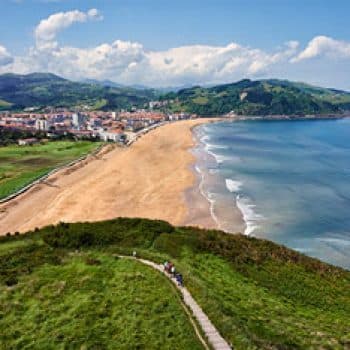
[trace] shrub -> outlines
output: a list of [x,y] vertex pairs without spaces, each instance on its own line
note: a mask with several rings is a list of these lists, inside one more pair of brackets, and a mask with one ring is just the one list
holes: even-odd
[[32,244],[27,246],[18,248],[15,250],[0,256],[0,282],[10,285],[16,284],[20,275],[31,273],[35,268],[44,264],[52,264],[57,265],[61,263],[62,252],[58,250],[53,250],[49,247],[35,244]]
[[128,218],[117,218],[117,219],[93,223],[74,223],[70,224],[64,223],[60,223],[55,226],[48,226],[40,231],[44,241],[52,247],[79,248],[93,246],[101,246],[113,244],[119,244],[123,246],[144,247],[146,248],[152,245],[155,239],[162,233],[170,233],[175,230],[169,223],[159,220],[138,219]]

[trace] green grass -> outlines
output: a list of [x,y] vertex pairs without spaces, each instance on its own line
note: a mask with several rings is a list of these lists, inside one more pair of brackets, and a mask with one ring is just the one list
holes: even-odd
[[31,243],[31,240],[29,243],[28,240],[16,240],[18,241],[14,241],[0,244],[0,256],[1,256],[10,252],[18,248],[27,246],[27,245]]
[[58,166],[64,164],[92,151],[101,144],[85,141],[74,142],[72,141],[58,141],[56,142],[49,142],[45,144],[41,144],[30,146],[19,146],[15,145],[0,147],[0,198],[3,198],[13,193]]
[[12,106],[12,104],[4,100],[0,99],[0,108],[7,108]]
[[[301,270],[303,277],[299,277],[300,281],[294,281],[295,286],[285,285],[285,291],[276,292],[276,289],[282,287],[282,283],[276,283],[277,288],[268,288],[256,278],[249,277],[239,272],[221,258],[206,254],[199,254],[194,256],[189,255],[179,261],[185,270],[188,277],[188,285],[191,292],[223,334],[237,349],[261,349],[270,347],[274,348],[317,349],[321,348],[338,349],[343,349],[345,340],[349,346],[350,339],[349,328],[349,318],[350,310],[348,290],[349,284],[344,282],[337,290],[329,285],[321,291],[317,288],[325,282],[317,278],[313,279]],[[301,294],[292,298],[285,295],[295,293]],[[321,298],[324,304],[316,302],[320,295],[316,294],[322,294]],[[292,270],[285,268],[286,277]],[[309,289],[305,282],[310,283]]]
[[97,349],[203,349],[180,303],[180,297],[167,279],[152,269],[132,260],[120,259],[95,251],[83,253],[73,253],[62,256],[59,264],[44,264],[36,268],[32,273],[21,276],[16,286],[10,287],[0,286],[0,327],[4,330],[1,342],[3,348],[14,349]]
[[[33,295],[43,295],[40,300],[46,306],[45,313],[48,317],[39,325],[54,324],[53,328],[44,328],[46,333],[56,337],[55,328],[60,329],[61,324],[56,322],[56,315],[65,313],[56,305],[55,296],[61,280],[69,281],[70,291],[75,298],[62,299],[68,313],[76,315],[70,308],[71,302],[80,305],[87,302],[84,290],[79,283],[80,279],[94,280],[95,270],[101,268],[106,279],[97,279],[96,285],[104,287],[98,298],[109,298],[110,290],[118,288],[111,270],[118,271],[119,261],[112,257],[117,253],[128,255],[135,249],[140,257],[159,262],[171,260],[183,275],[185,284],[193,296],[225,338],[236,349],[248,350],[253,349],[350,349],[350,272],[324,263],[268,241],[237,235],[229,235],[218,231],[193,228],[175,228],[162,221],[120,218],[115,220],[93,223],[61,224],[44,228],[21,236],[4,237],[0,246],[0,280],[2,300],[7,301],[0,308],[5,310],[0,322],[2,330],[20,319],[20,325],[16,333],[25,339],[31,331],[41,339],[41,329],[25,328],[27,324],[34,324],[32,313],[41,307]],[[89,348],[93,346],[89,342],[90,328],[95,329],[94,338],[103,340],[104,332],[100,327],[99,309],[95,310],[93,325],[84,323],[81,327],[87,331],[86,336],[71,323],[57,333],[73,342],[81,340]],[[119,322],[134,329],[134,322],[142,323],[148,331],[153,334],[152,322],[160,322],[157,313],[148,312],[149,317],[140,311],[135,318],[129,317]],[[148,285],[148,278],[158,291],[163,288],[161,275],[159,282],[147,275],[141,285]],[[129,284],[118,291],[118,298],[129,300]],[[145,298],[142,286],[138,286],[132,299]],[[143,347],[158,348],[157,335]],[[44,291],[39,293],[37,288],[34,294],[27,292],[35,285],[43,286]],[[146,301],[151,310],[157,304],[157,297]],[[168,317],[179,318],[174,308]],[[54,292],[44,293],[49,284]],[[64,279],[68,272],[76,277]],[[108,314],[107,318],[116,320],[115,315]],[[31,312],[26,314],[31,305]],[[162,291],[158,298],[164,296]],[[139,329],[133,331],[138,335]],[[194,347],[181,346],[186,349]],[[39,322],[43,316],[38,317]]]
[[207,97],[203,96],[198,96],[192,100],[193,102],[193,103],[201,105],[204,105],[208,103],[209,99]]
[[101,100],[97,100],[93,106],[91,108],[95,110],[99,110],[106,106],[108,104],[108,100],[104,99],[99,99]]

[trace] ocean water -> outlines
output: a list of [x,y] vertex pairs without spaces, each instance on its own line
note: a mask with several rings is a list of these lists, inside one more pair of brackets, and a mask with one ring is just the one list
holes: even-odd
[[235,231],[236,226],[231,217],[235,207],[240,208],[246,224],[245,234],[266,238],[327,262],[350,269],[350,118],[337,120],[253,121],[222,122],[202,125],[195,130],[196,136],[200,141],[194,151],[197,157],[196,169],[201,176],[200,189],[211,205],[211,214],[221,229],[231,232]]

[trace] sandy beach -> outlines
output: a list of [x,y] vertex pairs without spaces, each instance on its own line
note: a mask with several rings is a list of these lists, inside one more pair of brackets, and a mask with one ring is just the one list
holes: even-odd
[[[7,203],[0,205],[0,234],[4,235],[8,232],[24,232],[39,227],[60,222],[94,221],[108,219],[120,216],[131,217],[141,217],[166,220],[175,225],[191,224],[206,227],[215,227],[215,223],[210,215],[209,205],[205,199],[199,196],[186,201],[185,193],[190,188],[195,186],[197,181],[195,173],[190,169],[195,160],[193,155],[188,151],[195,145],[191,130],[194,126],[210,121],[205,119],[182,121],[162,126],[146,134],[129,148],[117,148],[95,159],[87,161],[83,164],[72,169],[63,169],[52,176],[43,183],[35,185],[28,191]],[[188,202],[196,210],[189,210]]]

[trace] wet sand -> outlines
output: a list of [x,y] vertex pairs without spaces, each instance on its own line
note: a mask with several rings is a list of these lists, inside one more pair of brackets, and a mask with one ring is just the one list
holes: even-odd
[[[175,225],[193,224],[205,227],[215,227],[215,223],[210,215],[209,204],[204,198],[198,198],[193,202],[186,200],[185,192],[190,188],[194,188],[197,184],[197,178],[191,167],[195,160],[194,156],[189,152],[195,142],[192,135],[191,128],[199,124],[212,121],[205,119],[182,121],[162,126],[146,134],[129,148],[117,148],[95,159],[88,161],[73,169],[63,169],[49,178],[43,183],[35,185],[28,191],[7,203],[0,205],[0,235],[9,232],[24,232],[39,227],[60,222],[95,221],[114,218],[119,216],[132,217],[141,217],[166,220]],[[191,212],[196,214],[190,216]]]
[[195,155],[195,161],[190,168],[195,175],[196,179],[195,184],[185,192],[186,200],[188,204],[188,215],[184,224],[189,225],[219,229],[231,233],[244,233],[246,229],[246,225],[242,213],[238,207],[236,202],[224,200],[218,201],[213,200],[207,192],[206,188],[211,181],[213,176],[204,169],[213,165],[217,164],[215,158],[207,152],[196,131],[193,130],[194,147],[191,152]]

